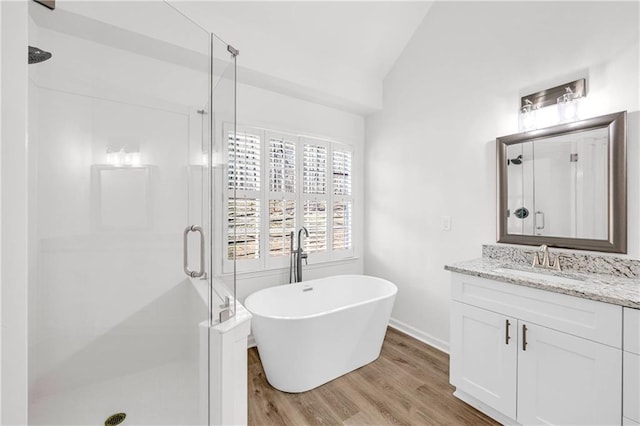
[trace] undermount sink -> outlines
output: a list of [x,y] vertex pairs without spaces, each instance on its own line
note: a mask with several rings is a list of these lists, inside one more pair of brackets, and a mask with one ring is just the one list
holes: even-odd
[[584,282],[584,278],[581,277],[569,278],[549,273],[540,272],[540,273],[518,269],[506,267],[493,268],[493,272],[515,276],[530,278],[535,279],[541,279],[552,282],[570,284],[575,285]]

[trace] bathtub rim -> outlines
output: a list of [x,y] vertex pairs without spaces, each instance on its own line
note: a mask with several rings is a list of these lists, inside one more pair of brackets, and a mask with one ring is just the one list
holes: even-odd
[[[259,290],[249,295],[245,299],[243,304],[246,310],[250,312],[252,316],[268,319],[281,320],[299,320],[315,318],[352,308],[355,308],[365,304],[375,302],[396,296],[399,288],[392,282],[383,278],[361,274],[340,274],[296,283],[284,284]],[[315,281],[323,280],[338,277],[353,277],[353,276],[369,278],[386,282],[392,286],[392,291],[388,294],[387,294],[352,304],[312,314],[292,316],[276,315],[266,315],[255,312],[250,309],[248,305],[249,298],[261,292],[266,291],[283,286],[300,285],[310,285]]]

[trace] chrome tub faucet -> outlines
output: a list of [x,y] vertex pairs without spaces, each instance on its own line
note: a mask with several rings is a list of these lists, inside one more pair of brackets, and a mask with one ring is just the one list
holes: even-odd
[[302,260],[304,259],[306,265],[307,262],[308,254],[303,251],[302,244],[302,232],[304,231],[305,236],[309,238],[309,233],[306,227],[303,226],[299,229],[297,237],[297,249],[294,250],[293,243],[293,237],[294,233],[292,231],[290,235],[291,241],[291,258],[290,267],[289,282],[302,282]]

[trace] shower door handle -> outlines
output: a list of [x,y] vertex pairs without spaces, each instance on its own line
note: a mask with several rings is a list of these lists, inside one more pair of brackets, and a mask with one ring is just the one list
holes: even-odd
[[[203,230],[200,226],[192,225],[185,228],[183,238],[183,269],[186,275],[193,278],[202,277],[205,273],[205,245],[204,234]],[[190,271],[188,267],[188,234],[191,232],[198,232],[200,235],[200,267],[198,271]]]

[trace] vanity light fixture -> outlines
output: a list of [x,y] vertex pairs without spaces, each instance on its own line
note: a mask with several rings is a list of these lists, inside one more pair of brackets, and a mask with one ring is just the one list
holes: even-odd
[[587,93],[586,84],[586,79],[582,78],[577,80],[527,95],[521,98],[520,109],[520,131],[527,131],[561,123],[574,121],[579,119],[579,104],[581,99],[585,97]]
[[123,148],[118,151],[113,151],[109,148],[107,148],[106,155],[106,164],[117,167],[129,166],[132,167],[138,167],[142,165],[142,159],[140,151],[126,152]]

